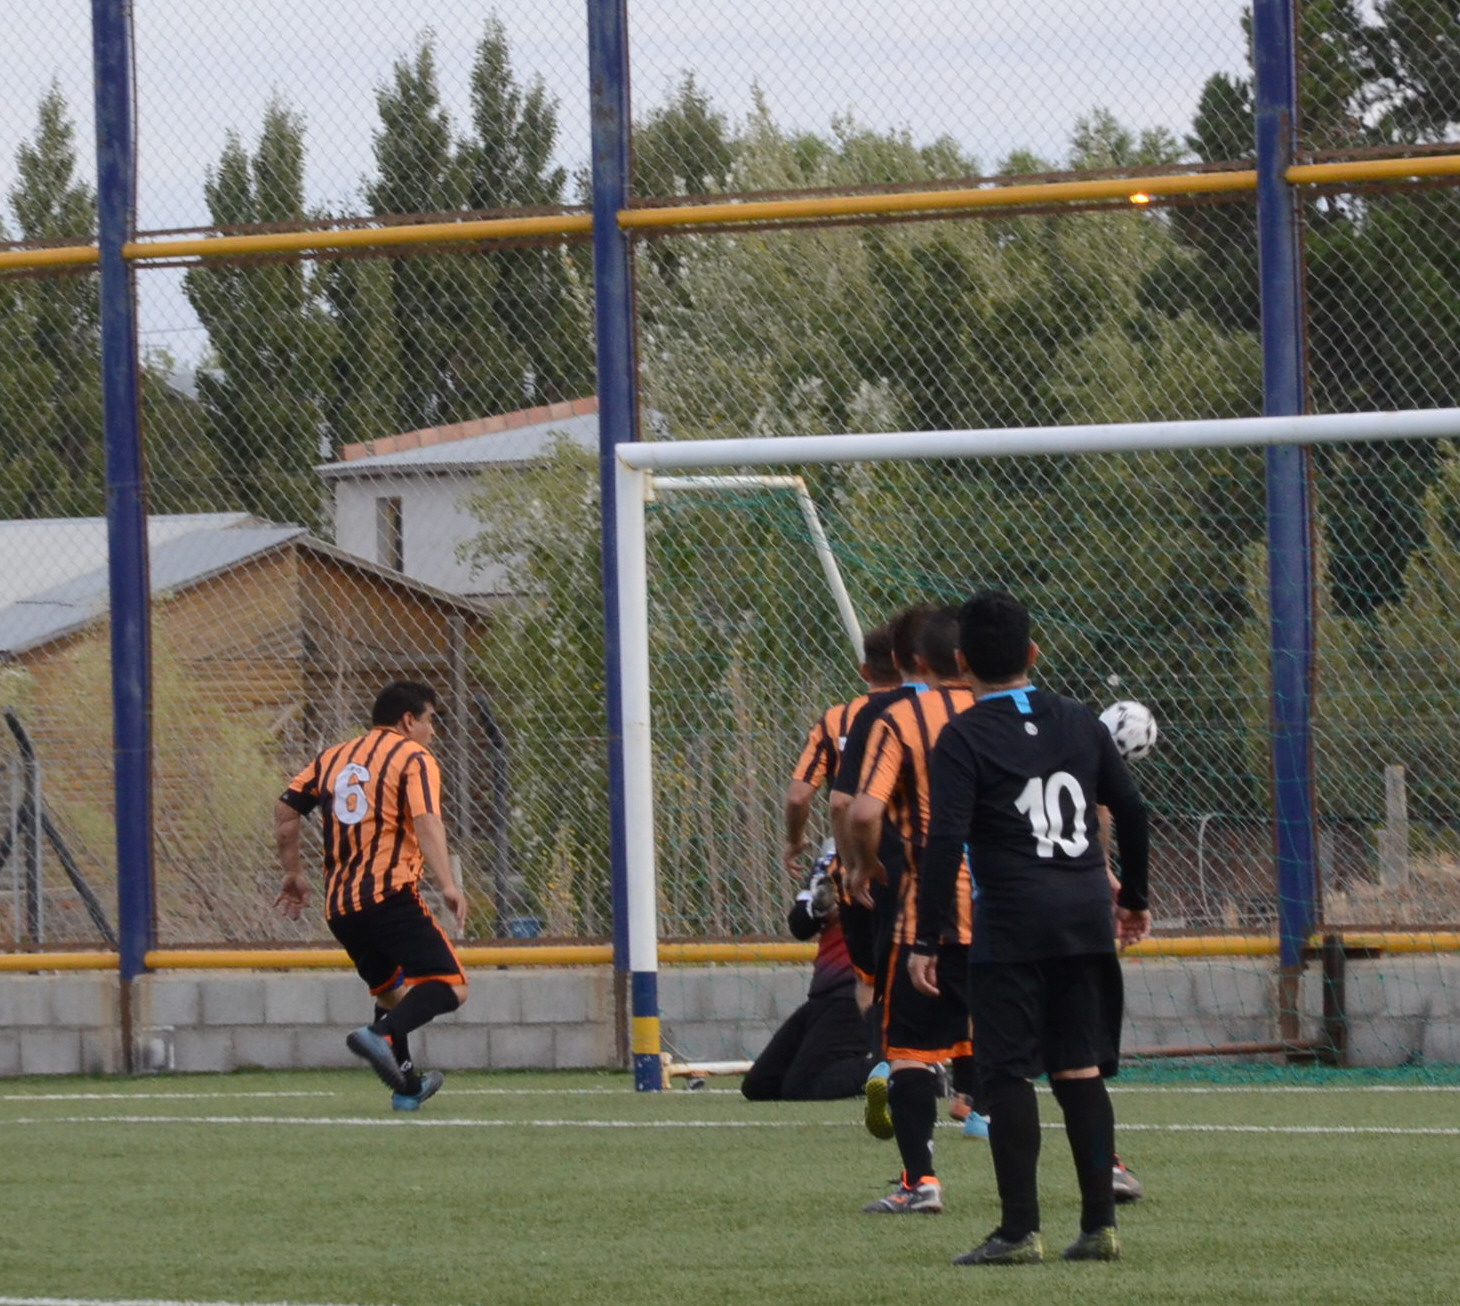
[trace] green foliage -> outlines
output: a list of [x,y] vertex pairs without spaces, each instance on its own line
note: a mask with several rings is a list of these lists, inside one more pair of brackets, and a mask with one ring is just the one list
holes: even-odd
[[[99,312],[96,277],[72,274],[17,281],[0,287],[0,330],[8,339],[0,343],[0,354],[14,353],[0,368],[0,392],[16,429],[4,448],[7,516],[56,516],[96,514],[103,508]],[[95,194],[76,174],[75,131],[59,88],[53,84],[39,103],[35,136],[16,150],[16,181],[8,195],[22,241],[83,244],[95,237]]]
[[558,438],[542,457],[526,468],[493,468],[481,473],[481,488],[468,504],[483,525],[469,552],[478,565],[504,567],[516,597],[499,605],[478,656],[477,677],[488,686],[506,737],[513,803],[512,856],[540,910],[554,905],[562,933],[596,933],[608,918],[607,885],[601,869],[608,865],[608,829],[602,777],[606,735],[598,496],[595,459],[565,438]]
[[[1406,765],[1411,820],[1440,829],[1460,820],[1460,741],[1450,724],[1460,688],[1460,676],[1446,651],[1460,635],[1460,620],[1453,597],[1460,585],[1460,452],[1448,441],[1434,448],[1427,442],[1409,453],[1434,457],[1429,488],[1418,495],[1411,482],[1404,497],[1415,506],[1414,538],[1392,592],[1365,602],[1333,603],[1319,630],[1322,676],[1334,691],[1318,697],[1316,715],[1324,763],[1319,773],[1324,810],[1381,825],[1384,814],[1383,767],[1391,763]],[[1355,569],[1339,570],[1340,555],[1331,525],[1323,554],[1322,581],[1330,590],[1351,579]]]
[[[338,267],[325,276],[324,289],[339,332],[332,428],[340,442],[462,421],[594,392],[588,287],[582,267],[560,246],[401,256],[382,268]],[[558,132],[558,109],[539,76],[522,85],[513,72],[506,29],[493,15],[478,46],[471,76],[471,132],[459,139],[441,102],[431,38],[394,66],[391,82],[376,92],[381,124],[373,139],[377,174],[365,190],[372,213],[384,216],[560,206],[567,172],[552,163]]]
[[[314,466],[320,460],[330,328],[316,292],[312,266],[293,261],[197,266],[184,279],[185,293],[209,334],[213,365],[198,374],[199,395],[207,412],[212,461],[203,470],[220,469],[233,504],[267,520],[294,521],[319,530],[325,514]],[[300,225],[305,221],[303,121],[277,99],[268,106],[256,150],[251,155],[236,134],[230,134],[218,163],[208,174],[205,191],[211,222],[223,229],[269,224]]]
[[636,194],[646,196],[667,196],[704,193],[723,188],[731,173],[735,152],[726,117],[715,109],[706,94],[700,89],[692,72],[686,72],[667,101],[651,110],[634,128],[633,187]]

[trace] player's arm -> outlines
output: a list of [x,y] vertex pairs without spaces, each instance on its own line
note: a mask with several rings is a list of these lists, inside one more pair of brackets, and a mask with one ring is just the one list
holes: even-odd
[[829,797],[828,804],[829,820],[833,839],[843,866],[844,876],[852,871],[855,865],[855,854],[852,846],[850,828],[848,822],[849,810],[853,801],[853,794],[833,789]]
[[467,911],[466,897],[458,884],[451,864],[445,831],[439,808],[441,786],[439,769],[432,755],[423,751],[406,763],[406,801],[415,835],[428,871],[458,929],[464,928]]
[[1149,934],[1151,926],[1149,899],[1149,818],[1146,805],[1131,777],[1127,766],[1107,733],[1102,732],[1100,784],[1097,800],[1110,811],[1121,865],[1120,886],[1116,895],[1116,928],[1118,941],[1122,947],[1138,942]]
[[868,735],[857,794],[846,811],[847,838],[852,852],[851,873],[844,873],[844,884],[848,893],[865,907],[873,907],[870,887],[872,880],[886,881],[886,872],[880,861],[880,844],[888,805],[897,788],[906,750],[901,737],[891,720],[884,714],[873,723]]
[[937,996],[936,970],[938,945],[942,939],[956,937],[958,878],[969,836],[977,788],[973,762],[955,732],[945,728],[932,752],[929,765],[930,816],[928,842],[918,871],[918,908],[919,936],[909,953],[909,973],[915,987],[930,995]]
[[315,764],[295,778],[276,802],[274,813],[274,829],[276,856],[284,874],[274,905],[289,919],[297,920],[310,901],[311,891],[302,867],[301,846],[303,818],[317,806],[318,760]]
[[444,824],[439,813],[419,813],[413,819],[416,834],[427,867],[444,903],[455,920],[458,930],[464,928],[467,911],[466,898],[457,882],[450,860]]
[[1118,894],[1120,887],[1120,880],[1114,871],[1110,858],[1113,821],[1108,807],[1097,803],[1096,809],[1097,827],[1097,835],[1106,860],[1106,871],[1113,902]]
[[814,795],[828,777],[835,758],[826,717],[812,724],[788,785],[784,807],[784,839],[782,862],[787,871],[799,878],[801,871],[801,862],[807,850],[806,829]]
[[849,844],[853,852],[852,867],[844,867],[843,880],[847,893],[865,907],[873,908],[870,885],[880,866],[879,845],[887,803],[870,792],[862,792],[846,808],[846,824]]
[[812,785],[799,778],[793,778],[788,785],[784,806],[784,826],[785,834],[782,855],[782,864],[790,874],[800,876],[800,863],[807,849],[806,830],[813,798],[816,791]]
[[845,873],[855,870],[855,864],[848,818],[851,805],[860,788],[860,780],[866,748],[871,729],[881,712],[881,704],[873,703],[864,704],[852,722],[843,746],[829,800],[829,815],[832,833]]

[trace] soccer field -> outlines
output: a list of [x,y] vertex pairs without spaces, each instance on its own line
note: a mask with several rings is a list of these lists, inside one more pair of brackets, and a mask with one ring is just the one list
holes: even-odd
[[[948,1207],[943,1216],[869,1217],[859,1211],[899,1170],[895,1148],[864,1133],[857,1103],[752,1105],[721,1081],[703,1091],[634,1095],[622,1074],[457,1074],[419,1116],[393,1115],[377,1082],[365,1071],[125,1079],[17,1080],[0,1085],[0,1153],[4,1158],[6,1219],[0,1225],[0,1302],[297,1303],[422,1306],[512,1303],[857,1304],[961,1299],[1008,1303],[1454,1303],[1460,1300],[1459,1079],[1318,1072],[1236,1083],[1232,1077],[1115,1083],[1120,1151],[1147,1187],[1147,1200],[1120,1211],[1125,1258],[1120,1264],[960,1270],[948,1263],[998,1222],[987,1145],[941,1128],[937,1155]],[[1046,1244],[1057,1250],[1075,1231],[1078,1201],[1053,1099],[1041,1094],[1045,1139],[1042,1179]]]

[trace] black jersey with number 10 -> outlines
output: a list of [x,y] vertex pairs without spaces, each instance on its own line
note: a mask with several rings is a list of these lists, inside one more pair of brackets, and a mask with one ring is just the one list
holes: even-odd
[[1121,905],[1138,910],[1146,908],[1147,846],[1145,806],[1107,730],[1084,704],[1032,688],[981,697],[976,707],[955,717],[940,734],[930,765],[931,814],[925,872],[925,921],[946,920],[952,881],[944,865],[966,846],[976,887],[972,956],[977,961],[1011,961],[1115,951],[1112,905],[1104,851],[1099,840],[1097,805],[1109,806],[1117,824],[1124,865]]

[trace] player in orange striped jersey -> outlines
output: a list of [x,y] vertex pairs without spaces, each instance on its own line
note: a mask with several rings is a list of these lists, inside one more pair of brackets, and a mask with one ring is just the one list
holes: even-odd
[[442,1086],[439,1072],[418,1073],[410,1062],[408,1034],[464,1002],[468,983],[453,946],[418,893],[422,871],[428,868],[458,930],[465,924],[467,905],[451,867],[440,806],[440,770],[428,746],[434,736],[435,693],[427,686],[400,680],[382,689],[372,710],[372,728],[365,734],[323,751],[291,781],[275,808],[276,847],[285,876],[274,905],[296,920],[312,898],[300,857],[302,819],[317,809],[321,814],[327,922],[376,1000],[374,1023],[351,1032],[346,1041],[352,1052],[367,1060],[392,1091],[395,1110],[415,1110]]
[[806,830],[813,799],[817,791],[835,780],[844,743],[852,722],[872,694],[897,688],[901,682],[892,657],[891,633],[888,627],[882,626],[866,632],[863,641],[864,659],[858,671],[869,689],[849,702],[828,708],[812,726],[787,788],[784,811],[785,833],[782,861],[787,871],[798,881],[804,872],[802,861],[808,849]]
[[938,1212],[943,1200],[932,1157],[937,1088],[934,1066],[952,1060],[955,1090],[972,1094],[972,1049],[965,991],[968,945],[971,940],[971,890],[964,867],[966,909],[953,932],[943,939],[939,957],[941,992],[934,998],[914,988],[903,961],[908,948],[918,939],[917,904],[918,865],[925,844],[929,817],[928,762],[933,744],[948,721],[974,705],[973,693],[961,679],[956,662],[957,611],[946,607],[927,616],[920,629],[911,673],[927,688],[889,705],[871,728],[858,788],[848,818],[853,854],[848,873],[848,888],[859,893],[869,879],[885,876],[879,850],[888,828],[901,843],[902,871],[897,883],[897,907],[891,950],[884,964],[884,1053],[891,1070],[886,1100],[904,1171],[895,1191],[863,1208],[870,1213]]

